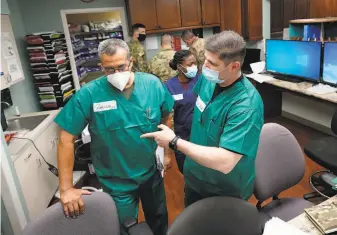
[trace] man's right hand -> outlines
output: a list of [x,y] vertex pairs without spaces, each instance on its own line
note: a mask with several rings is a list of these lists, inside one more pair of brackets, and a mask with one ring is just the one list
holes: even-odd
[[84,203],[82,197],[82,195],[91,195],[91,192],[90,192],[86,190],[71,188],[61,193],[60,194],[60,199],[63,206],[64,212],[66,217],[68,218],[70,217],[75,218],[79,217],[79,215],[84,213]]

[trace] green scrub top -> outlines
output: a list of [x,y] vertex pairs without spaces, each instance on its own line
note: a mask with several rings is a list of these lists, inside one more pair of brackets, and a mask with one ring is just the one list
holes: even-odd
[[223,195],[247,199],[251,196],[253,192],[255,173],[255,161],[259,140],[260,133],[264,122],[263,107],[263,103],[259,94],[253,85],[244,77],[223,91],[211,101],[216,84],[209,82],[203,75],[199,80],[194,89],[195,94],[198,96],[195,107],[190,141],[198,145],[223,148],[236,153],[243,155],[241,159],[229,174],[225,174],[220,172],[203,166],[188,157],[185,162],[184,169],[184,173],[186,185],[202,195],[208,196]]
[[115,196],[122,195],[126,193],[137,189],[139,185],[145,182],[152,176],[156,169],[155,152],[157,145],[153,139],[141,139],[140,135],[150,132],[157,131],[162,118],[167,116],[172,112],[174,101],[172,97],[160,80],[156,77],[150,74],[136,72],[134,79],[134,88],[128,100],[124,95],[109,83],[106,76],[93,81],[82,87],[60,112],[55,121],[62,129],[75,136],[79,135],[88,123],[91,136],[91,155],[95,171],[104,190]]

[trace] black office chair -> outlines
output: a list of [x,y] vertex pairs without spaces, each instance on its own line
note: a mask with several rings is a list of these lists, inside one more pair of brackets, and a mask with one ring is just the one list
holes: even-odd
[[189,206],[178,216],[169,229],[167,235],[242,235],[261,235],[263,231],[259,213],[255,207],[246,201],[237,198],[225,197],[213,197],[211,198],[203,199]]
[[[67,219],[64,215],[63,209],[61,203],[55,204],[47,209],[44,214],[29,223],[25,228],[22,235],[65,235],[71,234],[92,235],[96,234],[103,235],[120,235],[120,228],[119,221],[115,204],[112,198],[108,194],[101,192],[95,192],[90,195],[84,195],[83,199],[85,203],[85,213],[76,219]],[[153,235],[153,233],[145,222],[139,223],[138,225],[135,219],[128,219],[128,221],[124,221],[124,225],[127,229],[129,235]]]
[[[337,138],[333,136],[321,138],[320,139],[312,140],[304,147],[304,151],[307,156],[312,160],[326,169],[328,169],[316,172],[310,177],[310,183],[313,188],[315,192],[304,195],[304,199],[308,200],[313,198],[322,196],[327,198],[336,195],[337,191],[332,189],[336,185],[331,181],[337,177]],[[337,109],[333,116],[331,123],[331,129],[333,133],[337,134]]]

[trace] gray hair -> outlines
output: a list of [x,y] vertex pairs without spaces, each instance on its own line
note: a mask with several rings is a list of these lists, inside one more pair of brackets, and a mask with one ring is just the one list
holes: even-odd
[[130,50],[126,42],[120,39],[108,39],[101,42],[98,47],[98,53],[100,57],[103,54],[107,55],[112,56],[116,54],[117,49],[124,49],[127,53],[127,59],[131,58],[130,57]]
[[233,31],[224,31],[222,32],[214,35],[208,38],[205,43],[205,50],[219,55],[219,58],[227,64],[237,61],[241,63],[242,66],[246,53],[246,43],[242,36],[241,36],[237,33]]

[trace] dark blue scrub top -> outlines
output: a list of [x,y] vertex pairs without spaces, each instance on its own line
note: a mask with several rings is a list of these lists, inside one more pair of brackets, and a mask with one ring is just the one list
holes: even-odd
[[182,139],[189,140],[191,129],[194,109],[197,98],[193,91],[193,87],[198,82],[199,76],[196,77],[190,80],[185,90],[183,86],[179,81],[177,75],[167,81],[165,84],[168,90],[173,97],[175,101],[174,106],[174,128],[175,134],[181,137]]

